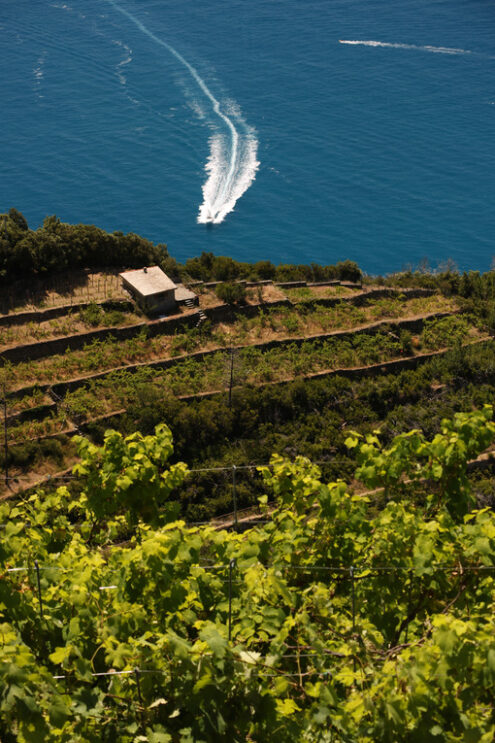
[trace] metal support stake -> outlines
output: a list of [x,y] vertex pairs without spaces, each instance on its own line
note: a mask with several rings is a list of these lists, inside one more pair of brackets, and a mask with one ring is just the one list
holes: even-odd
[[237,503],[236,488],[236,467],[234,464],[232,467],[232,487],[233,497],[234,519],[234,528],[237,532],[238,530]]
[[[412,584],[412,572],[410,569],[409,574],[409,579],[408,600],[408,616],[410,611],[411,606]],[[409,622],[408,620],[406,625],[405,632],[405,641],[407,644],[408,640],[408,630]]]
[[229,408],[231,407],[232,403],[232,392],[233,382],[234,360],[234,351],[233,347],[231,347],[230,352],[231,357],[230,372],[229,396]]
[[228,628],[228,637],[229,643],[231,640],[232,618],[232,573],[235,566],[235,561],[236,560],[232,559],[229,564],[229,605]]
[[37,576],[38,596],[39,600],[40,612],[40,618],[43,619],[43,611],[42,596],[41,589],[40,576],[40,572],[39,565],[37,560],[34,561]]
[[351,587],[352,601],[352,625],[353,633],[355,630],[355,598],[354,575],[354,568],[352,565],[350,568]]
[[140,685],[139,672],[140,672],[138,668],[134,668],[134,673],[136,681],[137,690],[140,709],[139,714],[140,719],[143,732],[145,728],[144,719],[144,708]]
[[[354,574],[354,567],[351,565],[350,570],[351,587],[352,603],[352,630],[354,635],[355,629],[355,597]],[[353,668],[354,674],[356,671],[356,659],[354,656],[353,661]]]

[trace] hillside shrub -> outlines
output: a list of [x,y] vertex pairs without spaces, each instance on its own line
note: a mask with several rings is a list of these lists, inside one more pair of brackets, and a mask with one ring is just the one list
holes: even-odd
[[229,282],[225,282],[218,285],[215,290],[216,294],[220,300],[228,304],[240,304],[244,302],[246,297],[246,289],[245,284]]

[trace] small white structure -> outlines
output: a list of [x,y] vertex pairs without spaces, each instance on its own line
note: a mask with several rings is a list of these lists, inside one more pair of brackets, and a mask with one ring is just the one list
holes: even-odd
[[198,296],[193,292],[180,283],[177,286],[175,292],[175,299],[178,305],[186,304],[187,307],[188,304],[198,305],[199,303]]
[[176,309],[176,302],[175,293],[177,286],[157,265],[140,269],[127,271],[119,274],[123,282],[124,287],[128,290],[145,312],[149,314],[160,314],[170,312]]

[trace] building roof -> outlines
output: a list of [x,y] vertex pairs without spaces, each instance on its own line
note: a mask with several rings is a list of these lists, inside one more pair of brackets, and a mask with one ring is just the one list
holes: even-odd
[[175,293],[175,297],[176,301],[183,301],[189,299],[194,300],[198,297],[196,294],[188,289],[182,284],[178,284]]
[[176,289],[176,284],[157,266],[152,266],[141,269],[128,271],[119,274],[123,281],[131,287],[142,296],[145,297]]

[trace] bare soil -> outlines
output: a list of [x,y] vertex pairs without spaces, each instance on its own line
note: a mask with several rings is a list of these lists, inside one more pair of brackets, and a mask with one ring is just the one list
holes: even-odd
[[287,300],[287,295],[281,288],[272,284],[268,284],[257,287],[251,287],[246,290],[246,300],[248,305],[253,305]]

